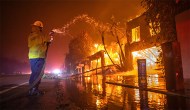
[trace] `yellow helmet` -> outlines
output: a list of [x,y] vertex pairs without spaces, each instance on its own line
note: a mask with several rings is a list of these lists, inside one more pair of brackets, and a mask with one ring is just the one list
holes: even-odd
[[36,21],[31,25],[37,26],[43,28],[43,23],[40,21]]

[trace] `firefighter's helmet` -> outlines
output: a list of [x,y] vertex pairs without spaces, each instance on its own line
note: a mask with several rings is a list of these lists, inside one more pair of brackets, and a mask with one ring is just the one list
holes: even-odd
[[40,21],[36,21],[31,25],[37,26],[43,28],[43,23]]

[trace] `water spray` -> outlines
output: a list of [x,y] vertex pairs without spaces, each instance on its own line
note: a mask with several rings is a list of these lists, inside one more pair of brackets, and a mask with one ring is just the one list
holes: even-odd
[[[70,22],[66,23],[63,27],[54,29],[52,29],[53,32],[64,35],[67,35],[70,37],[74,38],[70,35],[69,35],[68,34],[69,28],[70,26],[76,24],[78,22],[82,21],[96,28],[98,31],[103,32],[110,32],[111,29],[112,31],[113,25],[108,23],[103,23],[94,19],[93,17],[89,17],[87,14],[83,14],[78,16],[77,16],[73,18]],[[123,36],[125,36],[125,33],[120,30],[126,30],[124,29],[120,29],[122,28],[115,27],[115,30]]]
[[87,16],[89,15],[84,14],[82,15],[81,15],[74,17],[74,19],[69,22],[62,27],[60,28],[53,29],[52,31],[56,33],[65,35],[68,34],[67,32],[70,26],[75,24],[80,21],[84,21],[86,23],[91,25],[92,26],[93,26],[99,30],[104,31],[109,31],[110,27],[110,25],[109,24],[105,24],[100,22],[97,22],[94,18]]
[[64,34],[62,33],[64,32],[59,29],[51,29],[53,30],[49,33],[54,32],[52,33]]

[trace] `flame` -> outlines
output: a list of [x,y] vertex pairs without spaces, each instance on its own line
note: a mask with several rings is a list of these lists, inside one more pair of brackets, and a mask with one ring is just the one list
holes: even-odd
[[151,66],[155,67],[156,65],[156,63],[155,63],[157,60],[160,53],[158,50],[160,50],[161,47],[150,47],[152,48],[143,49],[145,50],[136,51],[132,52],[133,58],[133,62],[135,66],[136,64],[136,60],[140,58],[145,59],[146,59],[147,63],[148,68],[149,67]]

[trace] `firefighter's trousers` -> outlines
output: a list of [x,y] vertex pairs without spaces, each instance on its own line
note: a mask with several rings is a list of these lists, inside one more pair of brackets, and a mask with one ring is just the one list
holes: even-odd
[[[41,72],[44,72],[42,71],[45,61],[45,59],[43,58],[37,58],[33,59],[30,59],[31,72],[32,72],[30,76],[29,83],[29,85],[33,85],[31,84],[37,79]],[[39,85],[41,81],[40,79],[38,82],[34,87],[34,88],[38,89]]]

